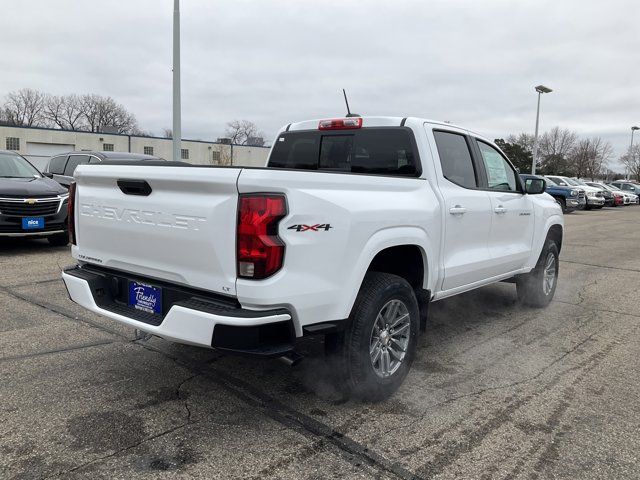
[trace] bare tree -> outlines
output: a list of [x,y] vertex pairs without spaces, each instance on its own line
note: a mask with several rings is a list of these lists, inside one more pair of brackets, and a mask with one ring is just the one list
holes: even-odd
[[173,137],[173,130],[170,128],[166,127],[162,129],[162,135],[164,138],[168,138],[172,139]]
[[577,134],[567,129],[561,129],[556,126],[551,130],[543,134],[540,140],[538,154],[541,161],[541,166],[544,172],[550,174],[562,174],[566,170],[569,155],[576,144],[577,140]]
[[534,136],[530,134],[526,133],[521,133],[517,135],[511,135],[507,137],[507,142],[513,145],[517,145],[523,149],[524,151],[533,152]]
[[23,89],[9,93],[2,109],[4,113],[4,117],[8,124],[20,126],[41,126],[44,122],[44,112],[45,96],[43,93],[33,89],[23,88]]
[[628,148],[626,153],[620,157],[621,163],[625,165],[631,178],[635,177],[636,181],[640,181],[640,144],[635,144],[632,149]]
[[573,174],[580,178],[589,178],[593,180],[598,176],[603,173],[612,153],[612,148],[610,143],[605,141],[599,137],[593,137],[578,141],[573,149],[569,158],[569,163]]
[[118,133],[132,134],[138,129],[135,117],[119,104],[112,97],[106,97],[94,94],[88,94],[81,97],[81,107],[83,116],[86,121],[89,131],[94,132],[98,132],[104,127],[114,127]]
[[53,126],[67,130],[87,130],[82,108],[82,104],[80,99],[76,94],[61,96],[47,95],[45,100],[44,111],[45,119]]
[[263,133],[259,131],[257,126],[252,122],[248,120],[235,120],[228,123],[225,132],[225,136],[231,139],[232,143],[238,145],[246,145],[250,139],[264,137]]

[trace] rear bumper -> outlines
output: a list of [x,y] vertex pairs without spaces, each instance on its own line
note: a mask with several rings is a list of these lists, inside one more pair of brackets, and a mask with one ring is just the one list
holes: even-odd
[[[284,309],[257,311],[243,309],[231,299],[207,298],[207,294],[195,292],[148,279],[131,278],[120,272],[113,272],[103,269],[73,267],[63,270],[62,277],[72,301],[95,313],[129,326],[175,342],[223,350],[241,354],[267,357],[280,356],[292,350],[295,336],[291,315]],[[165,314],[161,316],[138,311],[123,302],[119,284],[129,280],[141,281],[162,286],[163,290],[163,302]]]

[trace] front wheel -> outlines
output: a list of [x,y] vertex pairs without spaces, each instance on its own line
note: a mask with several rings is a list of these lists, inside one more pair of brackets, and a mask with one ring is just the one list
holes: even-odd
[[334,353],[339,361],[341,373],[347,388],[357,398],[370,401],[379,401],[389,397],[399,388],[409,371],[415,356],[419,323],[419,308],[413,289],[406,280],[398,276],[385,273],[371,272],[366,275],[349,319],[349,325],[340,337]]
[[550,240],[547,240],[542,251],[535,268],[527,274],[519,275],[516,279],[517,296],[520,302],[526,305],[539,308],[547,306],[553,298],[556,289],[559,270],[559,252],[556,243]]

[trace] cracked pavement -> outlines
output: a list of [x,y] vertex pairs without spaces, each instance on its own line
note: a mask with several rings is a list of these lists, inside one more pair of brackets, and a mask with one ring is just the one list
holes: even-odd
[[328,479],[375,478],[386,479],[637,478],[640,467],[640,378],[640,313],[638,305],[640,278],[640,207],[627,207],[567,215],[559,284],[554,302],[544,311],[519,307],[513,284],[501,283],[433,304],[427,331],[419,340],[419,351],[413,369],[400,391],[388,401],[374,405],[343,399],[333,387],[320,345],[305,341],[299,347],[308,357],[293,369],[276,360],[263,361],[223,355],[214,351],[172,344],[157,338],[140,341],[130,329],[87,312],[70,302],[58,274],[61,267],[73,263],[67,248],[52,248],[44,241],[0,241],[0,448],[0,477],[13,479],[78,478],[219,478]]

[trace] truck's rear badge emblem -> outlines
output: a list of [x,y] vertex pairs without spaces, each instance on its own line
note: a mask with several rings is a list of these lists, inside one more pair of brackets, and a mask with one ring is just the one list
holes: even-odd
[[288,226],[288,230],[296,230],[297,232],[312,231],[318,231],[322,230],[327,231],[332,228],[330,224],[318,224],[312,225],[301,224],[297,225]]

